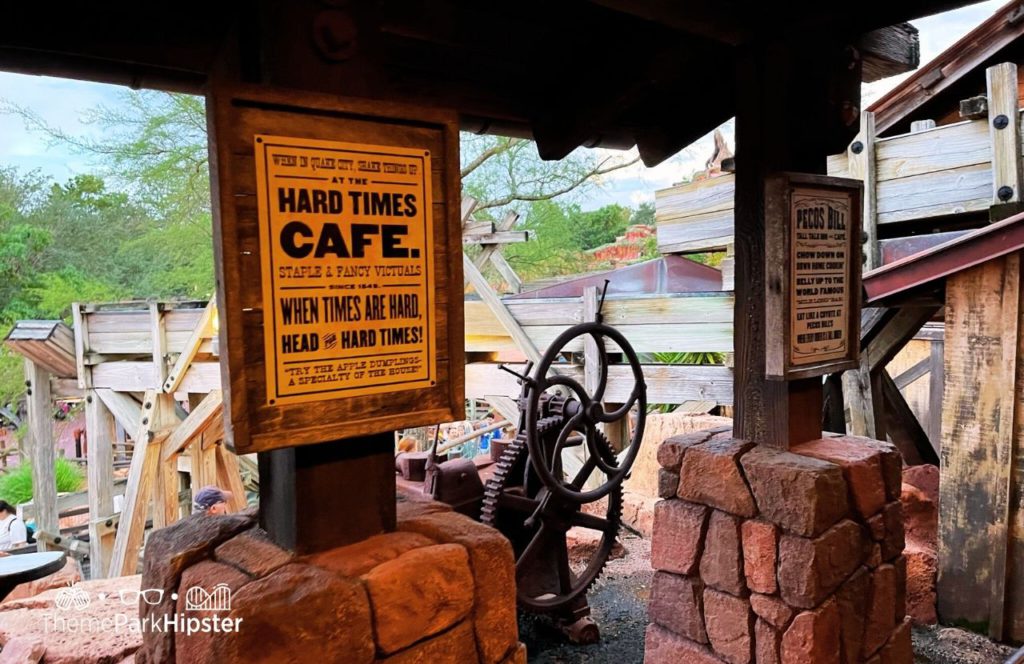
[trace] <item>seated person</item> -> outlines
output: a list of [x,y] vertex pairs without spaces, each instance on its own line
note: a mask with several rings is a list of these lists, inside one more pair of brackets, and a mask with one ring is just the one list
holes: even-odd
[[27,528],[25,522],[17,516],[16,508],[11,505],[6,501],[0,500],[0,550],[8,550],[22,546],[27,543]]

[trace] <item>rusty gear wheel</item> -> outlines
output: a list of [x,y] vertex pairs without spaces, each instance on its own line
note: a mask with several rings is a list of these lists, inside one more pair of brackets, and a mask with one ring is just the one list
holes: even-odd
[[[605,504],[603,517],[582,510],[582,504],[562,499],[548,490],[536,476],[529,462],[526,432],[521,430],[499,459],[495,473],[486,485],[481,521],[502,531],[511,541],[516,556],[517,582],[517,599],[520,607],[534,612],[553,613],[569,611],[599,577],[610,555],[621,525],[622,487],[617,485],[606,497],[593,502]],[[601,538],[590,558],[574,570],[568,556],[567,533],[573,526],[600,532]],[[565,421],[559,415],[539,419],[536,433],[539,438],[558,434]],[[608,455],[615,455],[603,434],[597,432],[597,439]]]

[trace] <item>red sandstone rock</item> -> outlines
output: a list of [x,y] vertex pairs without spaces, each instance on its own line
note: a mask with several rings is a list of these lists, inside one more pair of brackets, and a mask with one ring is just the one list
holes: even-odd
[[905,538],[907,543],[914,542],[920,547],[935,551],[937,544],[938,512],[937,502],[932,501],[924,491],[910,484],[904,484],[900,500],[904,519]]
[[7,642],[0,653],[0,664],[38,664],[41,660],[45,652],[45,648],[41,640],[33,638],[25,638],[15,637]]
[[[153,531],[146,543],[143,565],[142,588],[164,590],[163,598],[158,605],[140,604],[140,617],[156,621],[174,613],[177,605],[170,595],[177,590],[181,573],[189,566],[211,556],[216,547],[241,532],[255,526],[256,510],[250,509],[236,514],[226,515],[208,515],[203,512],[197,512],[164,528]],[[171,633],[146,630],[143,635],[143,646],[138,657],[140,663],[174,661],[174,639]]]
[[782,598],[793,607],[812,608],[829,596],[861,563],[865,551],[861,527],[851,520],[844,520],[815,539],[785,535],[780,539],[779,552],[778,580]]
[[925,550],[911,546],[905,552],[907,567],[906,595],[907,613],[916,624],[933,624],[937,623],[936,598],[937,558],[934,551]]
[[862,438],[841,436],[810,441],[796,446],[790,450],[794,453],[832,462],[841,467],[850,494],[851,502],[862,518],[867,518],[877,513],[886,502],[886,488],[882,473],[881,452],[876,446],[861,444]]
[[679,497],[694,502],[712,506],[738,516],[752,517],[757,514],[757,507],[739,465],[740,458],[753,447],[752,443],[734,439],[711,441],[690,447],[685,453],[681,467],[678,493]]
[[753,651],[753,617],[748,603],[743,599],[708,588],[704,592],[704,610],[706,631],[713,650],[719,657],[731,664],[751,664]]
[[740,520],[729,514],[715,510],[710,515],[704,546],[704,550],[700,563],[700,572],[701,580],[710,587],[736,595],[742,594],[745,588],[740,530]]
[[889,637],[895,626],[894,608],[896,599],[896,572],[894,566],[890,564],[883,564],[873,571],[870,580],[869,598],[864,639],[862,651],[862,656],[866,658],[876,653]]
[[839,609],[841,646],[840,661],[844,664],[855,664],[859,662],[863,643],[864,629],[870,589],[870,571],[866,568],[862,567],[853,574],[839,589],[836,593],[836,601]]
[[776,573],[777,533],[774,525],[763,521],[748,520],[743,523],[741,528],[744,571],[746,578],[747,585],[752,591],[770,594],[777,590]]
[[327,569],[348,577],[358,577],[368,572],[379,565],[394,559],[407,552],[415,549],[435,545],[436,541],[421,534],[397,531],[374,536],[356,543],[322,552],[305,557],[302,562]]
[[57,589],[75,584],[83,580],[81,567],[77,560],[69,557],[61,570],[40,579],[16,586],[2,602],[5,603],[32,597],[51,589]]
[[761,618],[779,630],[783,630],[787,627],[794,612],[787,604],[777,597],[753,593],[749,599],[753,611]]
[[741,463],[762,516],[789,532],[806,537],[815,537],[833,525],[847,513],[847,490],[841,467],[832,463],[760,446],[742,456]]
[[701,609],[702,591],[699,580],[663,572],[656,572],[653,578],[648,614],[650,620],[676,633],[697,642],[706,644],[708,640],[704,625],[704,617]]
[[881,545],[874,541],[870,546],[865,561],[865,565],[871,569],[878,567],[883,562],[881,552]]
[[377,649],[386,654],[394,653],[425,637],[439,633],[465,618],[473,608],[474,596],[474,582],[466,549],[458,544],[444,544],[415,549],[376,567],[362,577],[369,597],[376,630]]
[[905,539],[903,521],[902,506],[899,500],[888,503],[884,508],[882,512],[885,528],[885,537],[881,543],[881,552],[883,560],[890,561],[901,554],[905,546]]
[[755,624],[755,660],[756,664],[779,664],[780,660],[780,646],[781,638],[779,634],[773,627],[763,620],[758,619]]
[[[685,451],[695,445],[701,444],[724,432],[731,431],[731,425],[721,425],[712,426],[696,431],[671,436],[658,446],[657,453],[657,461],[661,467],[675,472],[679,471]],[[729,421],[725,418],[701,417],[700,422],[709,423]]]
[[416,644],[391,656],[376,660],[376,664],[435,664],[439,662],[456,662],[462,664],[474,663],[478,660],[473,629],[470,621],[464,621],[443,634]]
[[817,609],[803,612],[797,615],[782,637],[781,660],[783,664],[839,664],[839,650],[840,626],[839,611],[835,599],[830,599]]
[[[652,537],[654,525],[654,509],[659,500],[630,491],[623,491],[622,518],[624,524],[648,538]],[[597,512],[598,515],[603,517],[605,513]]]
[[[0,643],[8,644],[15,639],[42,642],[45,648],[43,662],[58,664],[80,664],[86,654],[89,662],[119,662],[136,651],[142,643],[142,634],[126,626],[138,616],[138,607],[122,604],[119,595],[120,591],[138,591],[140,587],[140,575],[81,582],[76,587],[89,595],[90,603],[84,609],[61,610],[56,607],[55,601],[61,589],[52,589],[33,597],[0,605]],[[104,621],[118,621],[126,627],[122,629],[100,629],[86,633],[74,631],[56,621],[70,618],[77,620],[79,625],[96,625],[102,627]]]
[[712,654],[707,647],[693,642],[655,624],[649,624],[645,634],[645,651],[644,664],[722,664],[722,660]]
[[493,664],[502,660],[518,642],[518,629],[516,619],[515,559],[509,540],[498,531],[462,515],[449,512],[440,512],[407,519],[401,517],[398,522],[399,530],[419,533],[435,540],[463,545],[467,550],[476,590],[473,611],[474,632],[483,664]]
[[215,557],[219,560],[225,562],[241,569],[254,577],[262,577],[292,560],[292,554],[272,542],[266,532],[259,528],[253,528],[238,535],[217,547],[215,551]]
[[[603,533],[598,531],[580,527],[572,527],[566,533],[566,543],[570,564],[574,566],[578,564],[585,565],[592,559],[603,539]],[[613,542],[607,559],[611,560],[623,559],[626,555],[626,549],[617,537]]]
[[722,428],[723,423],[730,423],[728,419],[715,416],[701,415],[696,416],[680,413],[648,414],[642,442],[630,474],[623,485],[623,489],[656,498],[658,487],[658,470],[664,467],[663,460],[668,464],[670,470],[678,472],[679,464],[671,456],[683,454],[684,446],[670,446],[662,453],[661,448],[665,440],[678,440],[684,436],[692,433],[695,441],[707,441],[713,433],[706,430],[712,427]]
[[[225,563],[204,560],[188,568],[183,572],[179,586],[176,610],[179,617],[184,620],[192,618],[202,619],[222,615],[219,611],[196,610],[187,608],[187,594],[191,588],[200,588],[207,593],[212,593],[219,584],[227,584],[233,598],[242,587],[251,580],[250,576]],[[197,631],[192,633],[178,629],[174,634],[176,659],[182,662],[201,662],[208,661],[211,640],[228,639],[233,637],[223,634]]]
[[288,563],[267,576],[249,583],[232,596],[232,608],[227,618],[241,620],[238,631],[229,638],[222,634],[209,634],[207,658],[197,661],[221,664],[272,664],[295,661],[300,652],[302,661],[319,663],[338,662],[369,664],[375,661],[371,612],[366,592],[360,583],[324,569],[300,563]]
[[922,491],[927,498],[934,504],[938,504],[939,500],[940,474],[938,466],[926,464],[907,467],[902,474],[902,483],[911,485]]
[[912,644],[910,620],[908,619],[899,623],[891,636],[880,652],[880,664],[914,664],[914,658]]
[[861,445],[873,447],[880,451],[881,468],[886,490],[886,500],[890,501],[898,499],[901,491],[903,463],[901,454],[893,444],[868,438],[847,436],[846,439],[856,439]]
[[517,643],[516,647],[510,655],[501,661],[501,664],[527,664],[527,653],[525,645],[521,643]]
[[906,592],[907,570],[907,562],[905,556],[901,555],[892,561],[895,569],[895,589],[894,618],[897,625],[901,623],[906,616]]
[[701,552],[701,548],[707,523],[708,508],[678,500],[664,500],[657,503],[654,513],[654,526],[651,547],[651,565],[654,569],[682,574],[691,574],[695,571]]
[[677,492],[679,481],[679,475],[675,472],[661,468],[658,473],[658,496],[661,498],[674,498]]

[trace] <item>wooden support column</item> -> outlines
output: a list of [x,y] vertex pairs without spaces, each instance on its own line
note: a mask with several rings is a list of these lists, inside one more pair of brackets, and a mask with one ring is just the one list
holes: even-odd
[[[821,436],[822,384],[820,377],[786,382],[766,379],[765,340],[767,326],[786,325],[784,320],[766,320],[765,250],[766,246],[765,205],[765,178],[773,172],[786,171],[826,174],[826,155],[844,149],[850,137],[835,130],[841,114],[836,105],[843,101],[859,107],[859,68],[841,60],[834,45],[806,42],[798,45],[775,42],[744,47],[739,54],[736,83],[736,130],[737,158],[735,204],[735,400],[735,435],[742,439],[785,449],[791,444]],[[844,100],[835,99],[841,88]]]
[[260,480],[260,524],[279,545],[300,554],[312,553],[350,544],[396,528],[394,437],[392,432],[330,442],[258,453]]
[[1008,551],[1011,544],[1011,512],[1015,509],[1012,489],[1015,441],[1024,420],[1018,404],[1022,368],[1019,355],[1024,349],[1020,334],[1022,317],[1020,253],[992,260],[949,277],[946,288],[945,385],[942,407],[941,473],[938,540],[938,612],[942,621],[971,624],[997,639],[1004,639],[1012,612],[1007,605],[1016,602],[1015,590],[1024,576],[1009,563]]
[[[59,536],[59,521],[55,472],[55,454],[52,421],[52,405],[50,393],[50,373],[27,358],[24,364],[27,394],[28,423],[31,442],[29,457],[32,463],[33,501],[35,509],[36,530]],[[39,541],[39,551],[48,550],[48,545]]]
[[1017,64],[1003,63],[986,69],[987,92],[989,113],[988,117],[992,154],[993,185],[991,219],[997,221],[1020,211],[1022,198],[1021,141],[1018,96]]
[[98,579],[106,576],[114,544],[114,530],[102,526],[113,514],[113,444],[115,424],[113,416],[93,390],[88,390],[85,399],[85,412],[88,447],[87,452],[87,462],[89,513],[90,557],[91,578]]
[[860,131],[848,149],[849,177],[863,180],[864,190],[862,205],[862,219],[861,238],[863,249],[863,267],[865,271],[873,269],[880,265],[880,256],[877,225],[877,184],[876,153],[876,135],[874,114],[870,112],[862,112],[860,123]]

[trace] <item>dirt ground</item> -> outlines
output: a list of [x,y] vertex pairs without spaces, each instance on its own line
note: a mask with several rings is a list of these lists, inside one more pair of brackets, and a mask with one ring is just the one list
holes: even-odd
[[[592,615],[600,627],[602,636],[601,643],[590,646],[573,646],[543,618],[520,613],[520,639],[526,644],[529,662],[537,664],[639,664],[643,662],[644,631],[646,626],[646,608],[653,572],[649,567],[650,541],[633,535],[626,535],[622,539],[627,551],[625,558],[609,561],[604,573],[590,592]],[[914,628],[913,639],[916,664],[1001,664],[1014,652],[1013,648],[996,644],[981,636],[958,629],[939,627]]]

